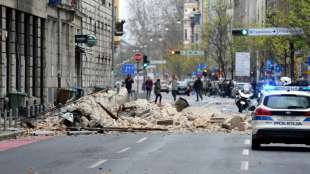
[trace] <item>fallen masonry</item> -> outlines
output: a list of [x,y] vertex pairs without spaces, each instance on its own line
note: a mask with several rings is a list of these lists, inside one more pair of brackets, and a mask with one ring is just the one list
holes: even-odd
[[117,93],[113,91],[101,92],[89,95],[59,109],[46,113],[42,119],[34,120],[23,120],[22,126],[29,129],[34,135],[43,134],[51,134],[50,130],[65,134],[72,135],[91,134],[95,132],[102,133],[110,131],[127,132],[167,131],[177,132],[182,131],[193,131],[220,132],[245,131],[251,128],[245,115],[235,114],[230,115],[222,113],[211,106],[207,107],[189,106],[185,99],[180,99],[175,106],[171,104],[167,103],[160,107],[143,99],[139,99],[135,101],[127,102],[127,92],[124,88]]

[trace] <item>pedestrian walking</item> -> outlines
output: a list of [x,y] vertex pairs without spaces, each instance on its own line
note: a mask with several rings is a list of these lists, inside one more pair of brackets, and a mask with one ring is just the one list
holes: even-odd
[[148,78],[145,82],[146,96],[147,100],[150,100],[151,93],[153,86],[153,82],[151,78],[149,76]]
[[176,101],[177,89],[177,87],[178,83],[176,78],[174,74],[172,77],[172,80],[170,82],[172,93],[172,94],[174,101]]
[[162,97],[161,92],[161,88],[160,79],[156,79],[158,80],[155,82],[154,92],[156,97],[155,99],[155,103],[156,105],[157,101],[159,97],[159,105],[161,105]]
[[125,80],[125,86],[127,90],[128,94],[128,100],[130,100],[130,98],[132,95],[132,85],[134,82],[132,78],[131,79],[131,75],[128,74]]
[[200,77],[198,77],[195,81],[193,87],[196,93],[197,98],[196,101],[199,101],[199,97],[202,101],[203,99],[202,94],[203,84]]

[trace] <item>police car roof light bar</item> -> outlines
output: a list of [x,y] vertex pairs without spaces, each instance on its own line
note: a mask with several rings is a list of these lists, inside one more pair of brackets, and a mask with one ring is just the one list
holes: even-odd
[[310,87],[308,86],[309,87],[299,86],[278,86],[264,85],[263,88],[264,91],[274,91],[279,90],[294,91],[306,91],[310,92]]

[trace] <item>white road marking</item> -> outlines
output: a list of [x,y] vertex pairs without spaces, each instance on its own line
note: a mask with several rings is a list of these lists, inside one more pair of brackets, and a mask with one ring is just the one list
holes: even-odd
[[244,143],[247,145],[250,145],[251,141],[250,139],[246,139]]
[[104,160],[100,160],[87,168],[92,168],[90,169],[95,168],[99,166],[108,161],[109,160],[102,159]]
[[127,151],[131,149],[132,148],[129,147],[125,148],[117,152],[118,153],[122,153]]
[[241,170],[248,170],[249,168],[249,162],[247,161],[241,161]]
[[242,154],[242,155],[247,156],[249,155],[249,149],[243,149]]
[[138,144],[143,142],[149,138],[145,137],[143,138],[142,138],[135,143],[139,143]]

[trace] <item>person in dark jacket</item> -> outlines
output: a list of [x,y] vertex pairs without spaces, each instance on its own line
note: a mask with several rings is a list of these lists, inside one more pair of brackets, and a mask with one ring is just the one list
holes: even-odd
[[193,87],[196,93],[197,99],[196,101],[199,101],[199,97],[202,101],[203,100],[202,93],[203,88],[203,84],[200,77],[198,77],[196,81],[194,83]]
[[128,94],[128,99],[130,99],[130,97],[132,94],[132,85],[134,82],[132,78],[131,79],[131,75],[128,74],[125,80],[125,86],[127,90]]
[[145,82],[146,96],[147,100],[150,100],[151,93],[153,86],[153,82],[148,76],[148,78]]
[[160,79],[157,79],[156,83],[155,81],[154,92],[156,96],[155,101],[155,105],[157,103],[158,97],[159,99],[159,105],[161,105],[162,97],[161,92],[161,88]]

